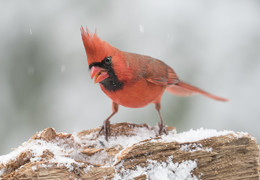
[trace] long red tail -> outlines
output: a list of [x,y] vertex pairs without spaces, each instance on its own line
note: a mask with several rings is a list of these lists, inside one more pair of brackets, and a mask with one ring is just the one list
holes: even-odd
[[228,99],[216,96],[206,92],[198,88],[181,81],[176,84],[167,86],[166,90],[171,93],[178,96],[189,96],[195,94],[193,93],[198,93],[213,99],[215,100],[222,101],[228,101]]

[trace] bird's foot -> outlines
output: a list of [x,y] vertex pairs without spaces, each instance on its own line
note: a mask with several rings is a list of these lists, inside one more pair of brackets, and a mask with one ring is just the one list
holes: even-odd
[[104,123],[99,132],[98,135],[99,136],[102,134],[106,135],[105,136],[106,141],[108,141],[108,137],[110,136],[110,121],[109,120],[105,120]]
[[159,128],[159,135],[165,134],[168,135],[168,131],[167,131],[165,126],[164,123],[159,122],[158,124]]

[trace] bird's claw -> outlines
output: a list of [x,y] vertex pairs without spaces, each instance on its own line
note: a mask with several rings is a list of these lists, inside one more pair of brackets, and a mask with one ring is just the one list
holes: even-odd
[[110,136],[110,121],[109,120],[105,120],[104,123],[99,132],[98,135],[99,136],[102,134],[106,135],[105,136],[105,140],[108,141],[108,137]]
[[159,135],[165,134],[168,135],[168,132],[165,127],[164,123],[159,122],[158,124],[159,128]]

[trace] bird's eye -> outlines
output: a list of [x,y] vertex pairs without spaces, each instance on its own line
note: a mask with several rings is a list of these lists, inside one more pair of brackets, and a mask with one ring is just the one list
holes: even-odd
[[107,56],[104,60],[106,65],[110,65],[112,60],[112,57],[110,55],[108,58]]

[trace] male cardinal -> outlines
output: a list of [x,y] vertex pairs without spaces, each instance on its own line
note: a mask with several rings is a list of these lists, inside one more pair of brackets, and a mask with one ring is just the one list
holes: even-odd
[[87,28],[86,32],[81,25],[81,34],[86,53],[91,76],[91,78],[95,78],[94,82],[99,83],[102,90],[108,97],[112,99],[112,114],[105,120],[100,132],[104,132],[106,141],[110,134],[110,118],[118,112],[119,104],[126,107],[137,108],[143,107],[153,102],[160,118],[159,127],[159,134],[167,133],[160,111],[161,107],[161,98],[165,90],[177,96],[186,96],[198,93],[218,101],[227,101],[227,99],[210,94],[198,88],[188,84],[180,80],[172,68],[163,62],[152,57],[123,51],[116,48],[99,38],[96,33],[91,34]]

